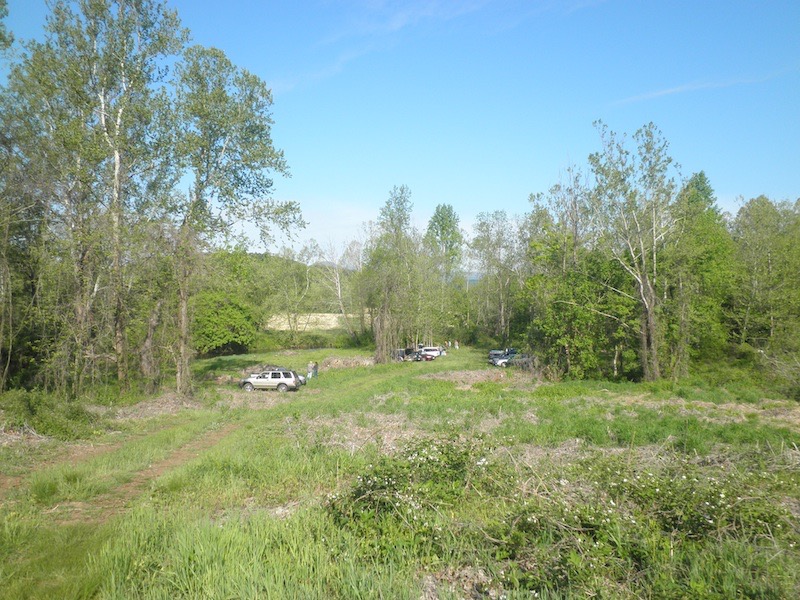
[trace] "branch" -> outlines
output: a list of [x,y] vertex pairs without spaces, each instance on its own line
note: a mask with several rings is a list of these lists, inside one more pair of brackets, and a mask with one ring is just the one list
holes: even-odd
[[606,317],[612,319],[616,321],[625,328],[631,331],[635,330],[618,317],[609,314],[578,303],[573,301],[561,301],[557,300],[553,303],[558,303],[570,305],[578,307],[583,308],[589,311]]

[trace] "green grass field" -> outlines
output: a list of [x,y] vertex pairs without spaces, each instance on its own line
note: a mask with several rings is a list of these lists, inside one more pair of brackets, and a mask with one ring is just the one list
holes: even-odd
[[[7,432],[0,447],[2,474],[0,521],[0,598],[231,598],[423,598],[800,598],[800,406],[740,381],[711,387],[697,380],[659,385],[601,382],[540,383],[524,372],[488,368],[483,353],[465,348],[432,362],[365,366],[360,352],[316,350],[221,358],[197,362],[196,374],[204,383],[192,403],[166,396],[123,407],[96,407],[90,436],[69,442]],[[304,372],[309,359],[321,363],[320,375],[297,393],[240,392],[232,381],[254,364],[278,364]]]

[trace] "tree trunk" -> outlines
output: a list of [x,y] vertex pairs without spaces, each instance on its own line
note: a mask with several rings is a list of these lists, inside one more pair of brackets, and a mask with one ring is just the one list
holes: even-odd
[[159,364],[155,351],[154,344],[155,333],[159,323],[160,317],[160,313],[163,301],[159,300],[151,312],[148,322],[147,332],[141,348],[141,371],[145,380],[146,392],[153,393],[157,390],[160,383],[161,375]]
[[639,291],[642,308],[642,319],[640,337],[641,343],[642,363],[644,379],[648,381],[654,381],[660,379],[659,350],[659,340],[658,321],[656,311],[656,294],[647,275],[643,273],[640,278]]
[[184,225],[180,228],[177,257],[178,287],[178,347],[176,367],[176,381],[178,394],[189,398],[193,393],[192,386],[190,368],[191,351],[190,342],[190,331],[189,310],[190,290],[192,270],[192,262],[188,226]]

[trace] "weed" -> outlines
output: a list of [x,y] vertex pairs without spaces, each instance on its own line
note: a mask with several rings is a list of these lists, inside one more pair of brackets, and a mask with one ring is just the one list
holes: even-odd
[[88,411],[78,402],[61,399],[54,395],[38,391],[13,390],[0,394],[0,406],[7,421],[5,425],[14,428],[31,428],[41,435],[51,436],[61,440],[73,440],[91,437],[98,424],[98,417]]
[[446,545],[454,534],[450,529],[451,524],[444,514],[451,511],[471,493],[485,494],[497,492],[497,471],[490,477],[490,449],[481,438],[467,439],[452,437],[446,439],[425,439],[412,441],[396,456],[383,457],[361,474],[349,488],[329,496],[326,508],[337,524],[353,531],[363,540],[363,551],[385,556],[401,549],[410,553],[424,556],[447,554]]

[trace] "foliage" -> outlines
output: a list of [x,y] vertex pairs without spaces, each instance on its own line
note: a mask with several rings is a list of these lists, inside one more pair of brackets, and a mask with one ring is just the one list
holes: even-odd
[[469,240],[452,205],[438,203],[424,231],[413,228],[411,190],[396,186],[360,238],[324,251],[315,243],[271,255],[251,253],[255,241],[242,234],[242,222],[254,225],[261,242],[273,243],[277,232],[290,233],[305,226],[297,203],[273,199],[274,176],[289,175],[285,157],[273,140],[272,93],[263,80],[232,62],[222,50],[186,45],[190,35],[164,0],[52,1],[42,40],[14,42],[4,23],[8,2],[0,0],[0,52],[10,60],[0,95],[0,388],[36,387],[75,399],[95,387],[154,391],[173,378],[182,395],[192,393],[190,361],[196,353],[239,351],[261,335],[269,317],[281,313],[291,325],[291,335],[279,343],[304,347],[343,342],[302,330],[301,315],[310,312],[339,312],[352,345],[374,346],[378,361],[388,361],[397,348],[456,339],[532,351],[547,378],[684,379],[700,361],[745,356],[788,394],[800,395],[800,251],[800,203],[760,197],[745,201],[734,218],[720,213],[711,183],[702,171],[681,180],[663,134],[650,122],[628,137],[598,124],[600,147],[545,193],[531,194],[531,211],[519,216],[495,209],[478,215]]
[[4,427],[23,430],[31,430],[40,435],[53,437],[62,440],[89,439],[98,426],[100,419],[86,410],[81,403],[66,401],[52,394],[39,391],[11,390],[0,395],[0,407],[3,412],[5,422]]
[[422,552],[423,556],[446,553],[447,532],[443,529],[447,526],[441,515],[444,509],[453,507],[471,494],[492,493],[496,487],[494,479],[489,476],[491,448],[481,439],[452,437],[448,439],[423,439],[410,442],[397,456],[381,457],[377,463],[368,467],[349,488],[329,495],[327,509],[337,524],[353,531],[362,542],[365,556],[386,556],[401,549],[412,554]]
[[[759,389],[741,365],[707,371],[693,379],[647,383],[583,381],[541,385],[523,374],[504,371],[501,381],[491,382],[483,352],[464,347],[432,362],[325,369],[288,403],[260,397],[234,409],[238,392],[210,386],[213,408],[164,414],[142,421],[115,421],[115,432],[97,440],[97,447],[29,445],[0,451],[4,472],[21,475],[16,488],[6,491],[0,511],[0,597],[301,597],[305,598],[534,597],[795,597],[800,585],[796,504],[800,490],[796,432],[775,416],[793,412],[793,404]],[[280,363],[294,369],[310,360],[368,356],[362,351],[315,350],[208,358],[198,361],[199,373],[234,374],[255,364]],[[745,409],[733,402],[750,396]]]
[[420,300],[423,296],[424,281],[417,250],[417,233],[411,226],[411,191],[405,186],[395,186],[379,214],[377,232],[365,251],[367,257],[363,275],[368,307],[372,311],[377,360],[381,362],[389,362],[395,349],[404,347],[420,338],[419,326],[421,315]]
[[219,293],[207,292],[197,295],[194,300],[193,307],[194,319],[192,333],[194,346],[199,353],[206,355],[233,354],[246,351],[254,341],[256,333],[255,320],[249,308]]
[[[698,466],[676,456],[663,471],[638,468],[619,458],[586,460],[546,492],[523,500],[492,528],[492,537],[498,539],[498,552],[508,560],[507,584],[540,594],[577,595],[591,594],[614,597],[636,597],[643,593],[658,596],[696,595],[702,588],[709,597],[729,597],[732,591],[751,586],[761,594],[780,598],[797,584],[781,575],[787,563],[775,564],[770,560],[775,546],[794,548],[799,540],[787,510],[774,504],[760,482],[743,472],[720,472]],[[716,573],[699,574],[685,566],[697,562],[705,563],[702,556],[708,546],[727,549],[729,560],[741,561],[748,549],[755,554],[748,569],[719,569]]]

